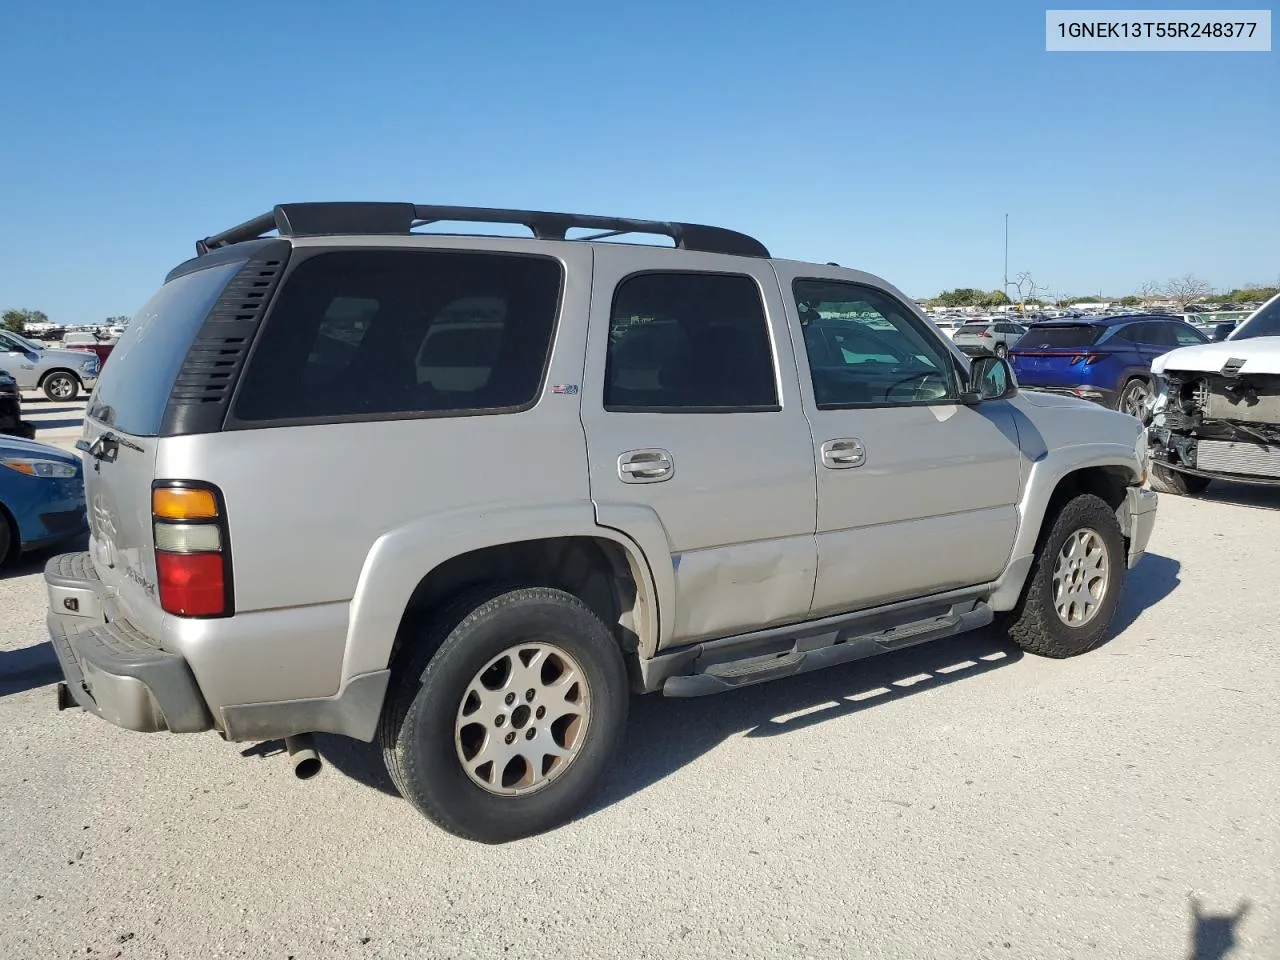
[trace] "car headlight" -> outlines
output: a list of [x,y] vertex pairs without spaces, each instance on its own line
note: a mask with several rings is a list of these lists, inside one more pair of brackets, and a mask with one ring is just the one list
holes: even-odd
[[74,478],[77,474],[76,467],[63,461],[31,458],[0,458],[0,465],[30,476],[44,478]]

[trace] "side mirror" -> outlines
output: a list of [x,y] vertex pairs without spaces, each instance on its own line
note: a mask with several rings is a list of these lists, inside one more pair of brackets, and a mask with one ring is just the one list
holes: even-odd
[[994,356],[981,356],[972,360],[968,385],[961,397],[962,402],[970,404],[1003,399],[1016,395],[1018,389],[1015,376],[1006,359]]
[[1226,339],[1235,329],[1235,324],[1227,323],[1215,325],[1210,339],[1214,342],[1220,342]]

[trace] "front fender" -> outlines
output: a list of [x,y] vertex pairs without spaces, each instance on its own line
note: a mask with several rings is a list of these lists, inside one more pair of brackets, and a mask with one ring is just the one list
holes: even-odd
[[[457,556],[488,547],[531,540],[581,536],[607,539],[619,544],[627,554],[639,589],[651,602],[656,615],[662,608],[663,594],[669,599],[674,589],[658,578],[656,583],[646,551],[659,548],[657,538],[641,524],[629,526],[642,532],[638,540],[617,529],[597,524],[594,504],[584,500],[526,508],[498,508],[435,514],[388,532],[376,539],[365,560],[350,605],[342,674],[343,682],[363,674],[387,669],[404,610],[421,580],[440,565]],[[651,655],[661,629],[656,621],[641,636],[641,653]],[[653,558],[660,570],[665,555],[670,579],[669,553],[663,531],[660,548],[664,553]]]
[[1120,443],[1099,441],[1074,444],[1044,451],[1031,462],[1018,506],[1019,525],[1007,568],[988,601],[995,611],[1013,610],[1021,596],[1022,588],[1033,564],[1038,541],[1053,494],[1065,478],[1073,473],[1092,468],[1108,468],[1123,471],[1131,485],[1141,484],[1142,477],[1137,463],[1134,446]]

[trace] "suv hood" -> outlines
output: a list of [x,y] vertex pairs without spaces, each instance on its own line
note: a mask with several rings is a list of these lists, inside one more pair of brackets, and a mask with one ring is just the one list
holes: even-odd
[[1280,374],[1280,337],[1259,337],[1239,340],[1231,340],[1179,348],[1154,359],[1151,370],[1158,375],[1167,369],[1218,374],[1231,359],[1245,360],[1239,372],[1255,374]]
[[86,360],[91,358],[97,361],[97,354],[89,347],[82,348],[54,348],[42,350],[41,359],[71,366],[78,366]]

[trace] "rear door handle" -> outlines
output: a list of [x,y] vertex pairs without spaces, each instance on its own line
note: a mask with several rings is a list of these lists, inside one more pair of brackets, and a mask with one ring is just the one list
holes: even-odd
[[821,446],[821,458],[824,466],[833,469],[846,469],[860,466],[865,462],[866,454],[865,448],[861,441],[855,438],[840,438],[827,441]]
[[650,448],[625,452],[618,457],[618,475],[624,483],[649,483],[669,480],[674,474],[674,462],[670,452],[660,448]]

